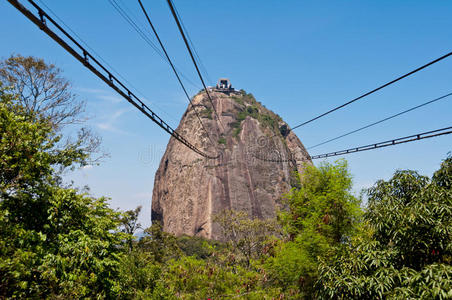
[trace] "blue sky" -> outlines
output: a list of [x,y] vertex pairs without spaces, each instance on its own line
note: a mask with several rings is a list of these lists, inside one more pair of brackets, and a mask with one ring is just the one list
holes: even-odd
[[[432,1],[240,1],[174,0],[211,80],[207,83],[212,86],[219,77],[229,77],[235,87],[244,89],[293,126],[364,93],[452,50],[452,1]],[[0,26],[1,30],[0,57],[5,58],[13,53],[40,57],[59,66],[71,81],[75,92],[88,103],[89,124],[103,139],[103,148],[112,155],[100,165],[78,171],[68,178],[80,186],[89,185],[93,194],[111,197],[111,206],[130,209],[143,204],[142,224],[150,225],[150,206],[154,175],[169,138],[167,134],[133,108],[5,1],[0,1]],[[89,45],[126,78],[144,97],[151,108],[175,128],[188,104],[169,67],[118,14],[107,0],[87,1],[69,1],[43,0],[47,5]],[[452,92],[452,58],[449,58],[345,108],[295,131],[305,146],[309,146],[445,94]],[[380,179],[388,179],[396,169],[413,169],[430,176],[452,148],[452,135],[346,156],[353,176],[356,192]],[[388,122],[313,149],[311,155],[343,149],[444,127],[451,126],[452,96]],[[142,0],[179,70],[198,85],[186,85],[191,95],[200,90],[200,84],[165,0]],[[137,1],[117,0],[147,32],[148,30]]]

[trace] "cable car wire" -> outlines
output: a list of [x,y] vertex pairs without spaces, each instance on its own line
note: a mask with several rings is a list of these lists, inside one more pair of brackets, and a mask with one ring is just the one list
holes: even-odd
[[[128,80],[107,61],[97,52],[83,39],[66,23],[42,0],[37,1],[46,8],[61,24],[79,40],[80,40],[82,44],[98,57],[100,61],[101,61],[107,66],[115,73],[125,82],[135,90],[143,97],[146,98],[146,96]],[[175,122],[179,122],[180,121],[175,117],[166,111],[164,109],[154,102],[151,104],[159,109],[162,113],[166,115]]]
[[[133,19],[121,6],[116,0],[108,0],[113,7],[120,15],[139,35],[165,62],[169,63],[162,52],[158,48],[151,39],[146,33]],[[199,86],[181,72],[179,71],[181,77],[182,77],[193,86],[197,88],[199,88]]]
[[[317,159],[343,155],[364,151],[372,150],[385,147],[397,145],[440,136],[447,135],[452,133],[452,126],[447,127],[435,130],[416,134],[399,138],[362,146],[355,147],[343,150],[310,156],[306,158],[301,160],[296,160],[290,153],[289,159],[273,158],[267,158],[257,155],[253,152],[252,156],[258,159],[263,161],[279,163],[286,162],[302,162],[309,161]],[[273,154],[276,152],[267,152]]]
[[[155,113],[140,99],[91,54],[64,29],[40,7],[32,0],[28,0],[38,12],[37,16],[27,9],[17,0],[7,0],[13,6],[43,31],[56,42],[87,68],[145,115],[170,135],[193,151],[202,156],[209,159],[217,159],[221,155],[212,156],[200,150],[192,144],[176,131]],[[47,26],[48,22],[52,23],[65,37],[76,46],[76,49]]]
[[347,102],[330,110],[315,117],[300,124],[295,126],[291,130],[298,128],[314,121],[331,113],[340,109],[357,101],[378,91],[405,78],[428,67],[429,66],[434,64],[452,55],[452,51],[422,66],[403,75],[374,89],[366,93]]
[[212,105],[212,107],[217,118],[220,124],[222,125],[222,126],[224,130],[224,127],[218,114],[215,108],[213,101],[205,83],[202,75],[200,71],[197,63],[195,59],[192,51],[182,27],[175,10],[173,2],[171,0],[167,0],[167,2],[169,6],[173,16],[177,24],[179,30],[181,34],[186,46],[192,60],[200,79],[205,90],[207,94],[208,98]]
[[137,24],[127,13],[120,5],[116,0],[108,0],[110,3],[121,16],[121,17],[129,23],[132,27],[141,37],[163,60],[167,60],[166,59],[163,54],[154,43],[146,34]]
[[381,123],[387,121],[396,117],[412,111],[427,105],[443,99],[448,97],[452,95],[452,93],[448,93],[448,94],[442,96],[421,104],[393,115],[367,125],[362,127],[346,133],[336,137],[317,144],[313,146],[306,148],[308,149],[312,149],[319,146],[341,138],[360,131]]
[[209,81],[209,82],[213,83],[213,82],[209,74],[200,57],[197,52],[196,48],[190,37],[190,35],[186,27],[185,26],[183,21],[176,7],[174,5],[174,9],[179,19],[183,29],[185,33],[193,51],[196,58],[200,66],[201,70],[202,70]]
[[452,133],[452,126],[444,128],[435,130],[416,134],[408,136],[385,141],[367,145],[347,149],[318,155],[311,156],[312,159],[326,158],[329,157],[343,155],[358,152],[371,150],[400,144],[405,143],[416,141],[429,138],[437,137],[443,135],[447,135]]
[[183,83],[180,78],[178,73],[171,59],[168,54],[166,49],[161,40],[146,10],[143,5],[141,0],[138,0],[140,6],[145,16],[161,47],[174,73],[179,83],[183,90],[185,95],[189,102],[191,107],[195,113],[201,125],[201,126],[206,133],[212,145],[215,147],[215,144],[212,139],[209,133],[205,127],[198,112],[193,104],[193,103]]

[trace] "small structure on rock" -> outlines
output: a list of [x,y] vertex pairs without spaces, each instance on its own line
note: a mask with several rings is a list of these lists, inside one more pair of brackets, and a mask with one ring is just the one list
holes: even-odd
[[224,93],[234,92],[235,90],[232,86],[229,79],[225,78],[220,78],[218,81],[214,90],[220,92],[226,92]]

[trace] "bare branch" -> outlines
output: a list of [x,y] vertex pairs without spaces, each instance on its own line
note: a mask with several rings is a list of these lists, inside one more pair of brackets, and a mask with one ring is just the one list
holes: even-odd
[[48,118],[58,128],[68,124],[79,123],[86,120],[82,115],[85,108],[85,102],[78,99],[76,95],[71,92],[71,84],[62,75],[62,71],[52,64],[47,64],[41,59],[16,55],[0,62],[0,80],[4,86],[11,86],[13,90],[19,97],[17,101],[31,111],[37,112]]

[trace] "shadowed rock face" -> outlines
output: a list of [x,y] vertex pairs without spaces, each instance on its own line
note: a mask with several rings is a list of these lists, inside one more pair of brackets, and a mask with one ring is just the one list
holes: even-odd
[[211,92],[215,107],[220,117],[221,123],[217,119],[206,94],[202,92],[194,97],[193,103],[211,137],[211,141],[203,129],[192,108],[187,109],[177,129],[178,132],[199,149],[213,156],[219,155],[218,159],[205,159],[171,137],[155,177],[152,204],[152,220],[160,220],[165,231],[178,235],[186,234],[191,236],[196,235],[214,239],[222,239],[219,229],[216,224],[212,224],[212,216],[225,209],[244,210],[252,217],[267,218],[274,217],[276,208],[280,202],[281,195],[289,190],[297,181],[294,171],[302,172],[303,162],[311,163],[304,147],[298,138],[278,116],[265,108],[249,94],[239,92],[228,95],[217,92]]

